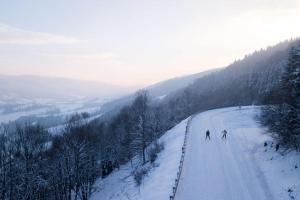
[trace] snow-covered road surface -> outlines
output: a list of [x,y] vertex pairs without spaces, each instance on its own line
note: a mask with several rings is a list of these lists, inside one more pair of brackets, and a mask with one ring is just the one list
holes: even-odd
[[[255,146],[251,145],[251,140],[258,135],[251,135],[251,131],[257,133],[257,126],[253,119],[249,119],[249,114],[243,117],[242,111],[239,111],[231,109],[222,109],[205,112],[196,116],[191,123],[191,127],[187,145],[187,151],[183,169],[176,196],[176,200],[270,200],[274,198],[267,182],[253,155],[253,151],[255,151]],[[228,131],[227,140],[221,140],[222,132],[225,128]],[[205,140],[205,133],[207,129],[210,130],[211,140]]]

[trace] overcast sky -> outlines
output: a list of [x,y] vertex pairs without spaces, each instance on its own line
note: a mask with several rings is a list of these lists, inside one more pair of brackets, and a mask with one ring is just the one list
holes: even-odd
[[246,54],[258,49],[272,45],[284,40],[300,36],[300,5],[299,0],[174,0],[47,0],[0,0],[0,74],[26,74],[56,76],[99,81],[123,86],[146,85],[168,78],[199,72],[209,69],[226,66],[236,59],[241,58]]

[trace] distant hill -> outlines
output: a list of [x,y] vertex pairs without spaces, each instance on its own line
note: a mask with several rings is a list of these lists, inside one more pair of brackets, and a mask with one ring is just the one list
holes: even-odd
[[149,93],[150,96],[154,99],[162,99],[171,93],[178,90],[183,88],[191,84],[197,79],[203,77],[212,73],[215,72],[219,71],[221,69],[213,69],[215,70],[210,70],[194,74],[174,78],[157,83],[145,88]]
[[[19,76],[0,75],[0,124],[16,120],[20,123],[31,121],[39,123],[47,127],[63,123],[64,117],[75,112],[89,112],[93,117],[99,115],[113,111],[117,111],[125,105],[130,104],[134,98],[134,89],[115,86],[104,83],[53,77],[31,76],[27,75]],[[154,101],[160,101],[166,96],[173,92],[190,84],[196,79],[207,73],[199,73],[193,75],[176,78],[161,82],[148,87],[149,93]],[[118,112],[110,112],[112,114]]]
[[62,78],[51,77],[33,76],[14,76],[0,75],[0,100],[3,101],[13,99],[68,99],[93,97],[102,98],[108,98],[120,96],[125,94],[129,92],[127,88],[120,87],[111,85],[105,83],[88,81],[77,80]]
[[[210,74],[218,71],[222,69],[213,69],[215,70],[210,70],[198,73],[170,79],[160,82],[157,83],[141,89],[145,89],[148,93],[152,102],[154,103],[158,103],[171,94],[184,88],[194,83],[194,81],[200,78]],[[108,118],[115,115],[117,112],[119,110],[124,106],[128,105],[133,101],[135,97],[135,93],[131,94],[113,101],[107,103],[102,106],[101,111],[107,114],[102,117],[103,118]]]

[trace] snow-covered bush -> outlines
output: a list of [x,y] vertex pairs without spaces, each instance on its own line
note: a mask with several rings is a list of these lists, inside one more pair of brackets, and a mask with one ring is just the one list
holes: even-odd
[[148,173],[150,169],[149,166],[143,166],[143,167],[136,169],[133,173],[134,179],[137,186],[140,186],[144,178]]
[[151,163],[153,163],[156,159],[158,155],[158,153],[160,153],[163,149],[164,151],[164,143],[155,142],[155,144],[151,147],[150,148],[148,151],[148,156]]

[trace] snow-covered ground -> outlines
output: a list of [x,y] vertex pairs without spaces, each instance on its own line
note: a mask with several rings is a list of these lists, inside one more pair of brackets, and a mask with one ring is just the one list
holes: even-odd
[[[259,126],[255,119],[259,112],[258,107],[243,107],[241,110],[237,108],[227,108],[208,111],[197,115],[192,121],[188,139],[186,157],[184,163],[183,170],[175,200],[192,200],[196,199],[209,200],[277,200],[300,199],[300,158],[299,153],[293,152],[288,153],[281,150],[276,153],[272,138],[267,134],[265,129]],[[161,139],[165,145],[165,149],[159,156],[157,161],[158,166],[151,171],[146,178],[140,188],[136,187],[132,177],[130,164],[123,166],[120,170],[115,172],[104,180],[99,180],[95,185],[96,191],[92,199],[115,200],[132,199],[147,200],[153,199],[158,200],[169,199],[178,168],[184,136],[185,126],[188,120],[185,120],[167,133]],[[205,132],[208,128],[211,133],[211,141],[205,141]],[[226,141],[221,139],[223,129],[228,130],[228,137]],[[265,148],[264,144],[266,141],[268,145]]]
[[[106,98],[100,99],[95,98],[93,99],[72,99],[68,100],[42,99],[34,99],[26,101],[22,99],[20,99],[16,102],[13,101],[11,102],[6,101],[3,105],[0,102],[0,124],[3,123],[15,122],[16,121],[19,123],[29,122],[34,123],[39,123],[38,119],[39,120],[47,121],[45,119],[50,120],[50,126],[54,126],[51,123],[52,118],[60,119],[61,121],[58,125],[64,125],[66,117],[75,113],[88,112],[93,119],[102,115],[101,111],[103,104],[111,100]],[[49,124],[41,124],[49,128]],[[54,130],[56,128],[57,124],[55,124]]]
[[40,108],[36,109],[28,111],[22,111],[9,113],[5,114],[1,113],[0,116],[0,124],[2,123],[6,123],[14,121],[20,118],[21,117],[26,116],[39,115],[39,114],[47,112],[47,109],[45,108]]
[[94,194],[91,199],[94,200],[142,200],[155,200],[166,199],[170,196],[178,168],[180,160],[181,152],[181,148],[183,144],[187,120],[184,120],[179,124],[160,138],[160,142],[164,142],[165,148],[159,155],[155,163],[157,166],[153,168],[145,179],[140,187],[137,188],[132,175],[131,177],[132,168],[130,163],[121,167],[120,170],[116,171],[106,178],[98,181],[95,185],[96,190]]

